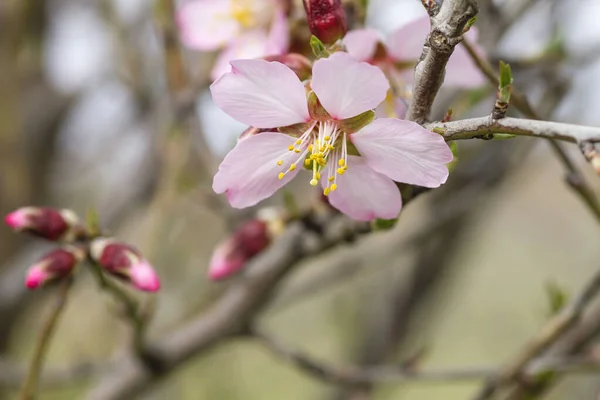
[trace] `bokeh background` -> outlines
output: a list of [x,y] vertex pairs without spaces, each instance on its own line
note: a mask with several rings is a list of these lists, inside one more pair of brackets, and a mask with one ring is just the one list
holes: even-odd
[[[220,112],[210,101],[207,76],[215,55],[190,51],[180,47],[172,18],[162,0],[5,0],[0,3],[0,212],[4,214],[22,205],[50,205],[72,209],[83,215],[91,206],[98,211],[103,228],[140,248],[161,275],[163,288],[156,296],[156,314],[149,337],[161,337],[202,311],[232,282],[216,283],[207,280],[206,271],[213,247],[254,211],[232,211],[223,200],[211,194],[211,179],[219,162],[245,127]],[[445,187],[422,196],[407,206],[394,230],[371,234],[302,263],[286,280],[258,321],[271,333],[320,359],[341,364],[399,362],[422,351],[423,367],[494,366],[506,360],[540,329],[549,314],[548,284],[573,294],[600,266],[600,225],[565,182],[565,172],[544,141],[518,138],[513,140],[460,143],[459,164]],[[547,119],[600,126],[600,3],[595,0],[482,0],[478,27],[490,60],[506,59],[513,67],[515,83]],[[449,383],[414,382],[378,385],[370,398],[323,383],[294,368],[251,341],[238,339],[221,345],[191,361],[142,398],[153,399],[362,399],[451,400],[469,398],[481,383],[477,381]],[[128,344],[128,328],[115,313],[115,307],[85,272],[78,275],[77,284],[49,353],[47,369],[91,362],[107,369]],[[0,360],[25,366],[51,297],[51,291],[27,292],[23,286],[24,270],[48,248],[43,243],[16,236],[5,227],[0,229]],[[488,114],[496,91],[492,86],[470,91],[443,90],[436,102],[436,119],[452,106],[456,118]],[[370,0],[365,24],[387,33],[423,12],[419,0]],[[573,374],[554,386],[547,399],[595,399],[600,391],[598,373]],[[43,387],[40,400],[82,399],[101,377],[93,374],[72,383]],[[568,148],[593,189],[600,195],[600,181],[574,145]],[[17,382],[0,380],[0,398],[15,399]],[[174,51],[183,55],[183,72],[168,67]],[[304,184],[295,189],[300,202],[307,196]],[[280,195],[268,201],[280,205]]]

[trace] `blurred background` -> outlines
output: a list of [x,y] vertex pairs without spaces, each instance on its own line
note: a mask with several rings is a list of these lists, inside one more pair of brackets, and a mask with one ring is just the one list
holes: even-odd
[[[149,339],[162,337],[202,311],[234,282],[211,283],[205,275],[213,248],[256,210],[231,210],[223,198],[212,194],[211,183],[218,164],[245,127],[217,110],[207,90],[216,53],[187,50],[179,40],[171,0],[5,0],[0,3],[0,211],[3,215],[23,205],[47,205],[73,209],[83,216],[91,206],[98,211],[102,228],[138,247],[157,269],[163,285],[156,297],[156,314],[149,331]],[[395,229],[371,234],[300,263],[286,279],[260,316],[259,323],[287,343],[334,364],[374,364],[400,362],[419,354],[422,367],[496,366],[505,361],[539,330],[549,316],[548,285],[555,285],[571,295],[600,267],[600,224],[565,182],[566,172],[545,141],[519,138],[508,141],[471,141],[459,144],[459,162],[445,187],[419,197],[406,207]],[[482,0],[477,24],[481,43],[494,65],[500,58],[512,64],[516,85],[547,120],[600,126],[600,3],[595,0]],[[318,380],[297,369],[250,340],[229,341],[189,361],[142,398],[151,399],[372,399],[449,400],[469,398],[482,383],[478,381],[442,383],[407,382],[344,390]],[[50,369],[82,364],[109,365],[128,345],[128,329],[88,273],[81,273],[50,349],[46,367]],[[41,242],[22,238],[0,227],[0,359],[11,365],[26,365],[53,291],[27,292],[22,283],[26,268],[49,248]],[[443,89],[437,99],[434,118],[439,120],[450,106],[456,119],[489,114],[496,90],[490,85],[472,91]],[[386,34],[425,12],[418,0],[369,0],[365,24]],[[598,373],[570,374],[552,386],[547,399],[596,399],[600,390]],[[82,399],[102,379],[102,373],[42,387],[40,400]],[[594,191],[600,195],[600,181],[574,144],[567,148]],[[0,364],[0,398],[16,399],[18,384]],[[291,16],[302,30],[302,4],[295,4]],[[302,184],[295,191],[301,206],[308,190]],[[281,194],[267,202],[281,205]],[[362,25],[359,12],[353,27]]]

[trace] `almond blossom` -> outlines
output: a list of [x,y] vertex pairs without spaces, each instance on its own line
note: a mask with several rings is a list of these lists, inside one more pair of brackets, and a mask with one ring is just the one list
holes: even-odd
[[390,84],[380,69],[367,63],[356,61],[348,53],[339,52],[314,63],[310,84],[304,85],[292,70],[280,63],[261,60],[237,60],[231,62],[232,71],[224,75],[211,85],[211,91],[216,104],[235,119],[266,131],[243,138],[222,162],[213,182],[213,188],[216,193],[225,193],[231,205],[237,208],[249,207],[272,195],[280,188],[291,181],[302,169],[307,169],[311,175],[307,182],[313,186],[320,185],[332,206],[356,220],[389,219],[397,217],[402,205],[401,197],[395,181],[429,187],[438,187],[446,181],[448,174],[446,164],[452,160],[452,153],[442,137],[413,122],[396,119],[383,118],[372,121],[372,110],[384,100]]
[[[402,99],[407,99],[411,96],[410,87],[414,79],[414,67],[422,53],[424,41],[430,31],[430,24],[429,17],[425,16],[408,23],[394,31],[387,39],[385,45],[381,42],[380,34],[374,29],[361,29],[348,32],[343,41],[349,54],[360,61],[365,61],[378,66],[384,71],[390,82],[396,96],[390,94],[384,105],[388,108],[377,110],[388,115],[394,115],[403,116],[407,109],[406,104]],[[469,89],[479,87],[487,82],[479,69],[472,60],[464,46],[460,43],[455,49],[446,67],[444,82],[446,86]],[[476,27],[472,27],[464,36],[472,43],[476,43],[478,35]],[[475,50],[480,53],[484,52],[479,46],[475,45]]]
[[222,50],[214,65],[211,75],[214,80],[230,69],[229,61],[242,58],[260,58],[265,56],[283,54],[287,51],[289,44],[288,22],[283,9],[278,0],[188,0],[177,10],[177,20],[182,41],[188,47],[195,50],[205,51]]

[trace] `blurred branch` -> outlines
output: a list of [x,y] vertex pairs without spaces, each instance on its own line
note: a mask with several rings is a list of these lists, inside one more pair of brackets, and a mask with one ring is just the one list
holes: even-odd
[[[115,366],[96,362],[86,362],[64,367],[46,367],[39,377],[40,385],[44,389],[69,385],[93,378],[101,373],[108,371]],[[5,361],[0,360],[0,383],[3,387],[12,388],[19,388],[26,378],[27,370],[24,366]]]
[[40,374],[47,351],[59,318],[67,301],[69,290],[72,284],[72,279],[65,279],[61,284],[58,291],[57,298],[52,310],[41,331],[37,342],[35,345],[33,357],[27,373],[27,376],[20,391],[19,400],[33,400],[36,396],[36,391]]
[[422,123],[426,121],[430,113],[434,100],[443,80],[446,65],[455,47],[462,39],[463,30],[468,21],[477,14],[478,8],[475,0],[445,0],[435,15],[431,17],[431,23],[432,29],[425,42],[420,61],[416,64],[413,91],[413,99],[407,112],[406,119]]
[[513,360],[508,363],[492,378],[491,377],[474,399],[479,400],[490,399],[502,385],[517,379],[523,372],[528,363],[538,356],[558,339],[579,320],[585,309],[600,291],[600,268],[596,273],[568,305],[562,309],[560,313],[550,319]]
[[[275,356],[280,358],[315,378],[335,385],[346,386],[353,386],[378,383],[423,382],[447,382],[470,381],[488,378],[494,374],[495,368],[487,366],[461,367],[442,369],[421,369],[410,362],[396,365],[384,365],[365,367],[350,365],[334,365],[317,359],[297,349],[292,348],[273,337],[262,332],[254,330],[249,335]],[[535,369],[537,373],[546,372],[597,372],[600,368],[600,360],[590,355],[589,357],[573,357],[540,359],[536,364]]]
[[192,357],[199,355],[227,338],[246,333],[253,320],[269,301],[277,285],[293,268],[299,261],[323,252],[342,243],[357,234],[368,231],[368,225],[351,221],[342,216],[333,214],[326,217],[312,217],[310,223],[293,223],[272,248],[255,260],[246,268],[247,274],[235,285],[228,290],[203,314],[161,339],[144,347],[146,352],[150,355],[153,362],[142,365],[137,357],[131,354],[119,362],[116,369],[93,389],[87,398],[95,400],[125,400],[145,391],[155,382],[167,375]]
[[494,119],[490,116],[447,122],[437,122],[426,124],[425,127],[430,130],[435,130],[443,134],[446,140],[457,140],[477,138],[488,139],[492,139],[494,133],[505,133],[520,136],[528,136],[549,139],[556,139],[574,143],[591,142],[600,142],[600,127],[594,127],[563,123],[528,119],[506,117],[501,119]]

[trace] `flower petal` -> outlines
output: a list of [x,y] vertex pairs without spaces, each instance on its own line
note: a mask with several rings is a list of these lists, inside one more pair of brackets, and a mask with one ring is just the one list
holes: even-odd
[[288,21],[286,16],[282,9],[277,9],[275,13],[270,30],[269,31],[266,46],[266,55],[277,55],[287,53],[289,46],[289,41],[290,37]]
[[239,24],[233,17],[231,10],[231,2],[228,0],[192,0],[181,5],[177,11],[176,18],[179,27],[181,39],[186,46],[193,49],[207,51],[217,49],[225,44],[235,37],[239,32],[241,28]]
[[304,86],[292,70],[279,62],[270,62],[263,60],[237,60],[231,62],[232,71],[223,75],[210,86],[214,102],[225,112],[239,121],[258,128],[272,128],[306,122],[310,119]]
[[386,42],[390,56],[396,61],[403,62],[415,62],[420,58],[425,40],[430,31],[430,24],[429,17],[425,16],[417,19],[401,27],[392,33]]
[[[302,169],[302,164],[293,171],[287,173],[283,179],[278,179],[278,173],[287,171],[292,162],[296,161],[297,154],[288,150],[288,146],[293,145],[296,139],[278,132],[264,132],[239,141],[235,148],[226,156],[213,180],[213,190],[217,193],[226,193],[230,204],[236,208],[243,208],[251,206],[272,195],[280,188],[286,184]],[[285,160],[282,166],[277,166],[277,160]]]
[[395,181],[428,187],[437,187],[444,183],[448,176],[448,170],[446,164],[452,161],[453,157],[452,152],[441,135],[429,131],[413,122],[396,119],[381,118],[376,120],[357,133],[350,136],[351,140],[370,167]]
[[[446,72],[444,80],[444,85],[464,88],[473,88],[483,86],[487,81],[480,69],[476,65],[462,43],[460,43],[455,48],[453,53],[450,58],[446,68]],[[475,27],[471,27],[469,31],[464,36],[473,46],[476,53],[485,58],[486,56],[484,49],[475,43],[478,35],[478,31]]]
[[402,204],[401,195],[395,183],[389,178],[375,171],[369,167],[363,157],[355,156],[348,156],[348,170],[342,175],[337,175],[337,189],[329,193],[328,198],[331,205],[343,213],[356,220],[367,221],[377,218],[392,219],[398,217]]
[[267,35],[265,31],[261,30],[253,30],[244,33],[233,40],[219,55],[211,72],[211,77],[214,81],[224,74],[231,71],[231,61],[241,59],[251,59],[264,57],[268,54],[266,49]]
[[346,47],[348,53],[354,58],[359,61],[368,61],[372,59],[375,54],[377,47],[377,43],[381,40],[376,30],[370,29],[356,29],[358,30],[353,30],[347,33],[343,40],[343,42]]
[[382,71],[377,67],[356,60],[347,53],[337,52],[327,58],[316,61],[313,67],[313,76],[311,86],[323,106],[333,118],[340,120],[350,118],[377,107],[384,99],[389,88],[389,83]]

